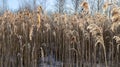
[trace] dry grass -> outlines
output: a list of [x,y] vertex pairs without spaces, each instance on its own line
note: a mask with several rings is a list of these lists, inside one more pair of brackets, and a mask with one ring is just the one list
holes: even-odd
[[[111,20],[106,17],[108,16],[98,13],[93,16],[86,14],[84,17],[84,14],[79,14],[69,15],[65,14],[61,15],[62,14],[57,13],[50,15],[50,16],[42,12],[43,11],[41,7],[38,7],[37,12],[33,12],[26,9],[22,11],[18,11],[18,13],[12,13],[8,11],[7,11],[2,15],[0,17],[0,22],[1,20],[0,27],[0,67],[36,67],[40,66],[41,63],[44,63],[48,65],[52,65],[52,61],[50,62],[46,61],[45,58],[46,57],[52,54],[55,58],[55,62],[59,61],[63,63],[61,67],[74,67],[75,64],[76,66],[77,67],[86,67],[90,65],[87,63],[91,63],[91,67],[94,67],[94,65],[101,64],[106,65],[106,67],[112,67],[112,64],[113,66],[115,62],[120,63],[120,61],[116,59],[120,59],[119,47],[120,35],[120,25],[119,20],[115,19],[118,18],[117,14],[116,9],[112,9],[112,21],[109,21]],[[81,5],[86,9],[84,10],[88,9],[88,4],[89,3],[85,2]],[[44,65],[40,67],[47,67]],[[117,45],[113,45],[111,44],[116,44],[117,42]],[[117,46],[117,52],[116,49],[115,49]],[[113,39],[115,39],[115,43]],[[118,65],[117,63],[116,66]]]

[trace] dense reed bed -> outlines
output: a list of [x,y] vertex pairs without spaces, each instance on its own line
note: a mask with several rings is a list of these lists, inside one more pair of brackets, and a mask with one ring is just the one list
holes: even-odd
[[2,15],[0,17],[0,67],[48,67],[46,66],[55,67],[97,67],[98,65],[101,67],[119,67],[120,65],[120,48],[119,50],[120,42],[120,25],[119,16],[117,16],[115,9],[113,10],[111,18],[109,18],[105,15],[103,14],[97,13],[94,15],[86,14],[81,12],[80,14],[76,13],[71,15],[55,13],[56,14],[47,15],[46,13],[42,13],[42,11],[41,7],[38,7],[38,9],[34,11],[31,11],[27,9],[22,10],[17,12],[18,13],[13,13],[9,11],[7,11]]

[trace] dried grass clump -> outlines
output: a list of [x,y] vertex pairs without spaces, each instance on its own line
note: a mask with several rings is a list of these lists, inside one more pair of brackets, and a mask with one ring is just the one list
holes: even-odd
[[[104,39],[103,39],[103,31],[102,28],[98,27],[96,24],[90,24],[87,28],[94,38],[95,40],[95,50],[96,50],[97,45],[101,45],[103,47],[103,50],[104,50],[105,64],[106,64],[106,67],[107,67],[107,57],[106,57],[106,48],[105,48]],[[95,51],[96,52],[96,51]]]
[[[28,9],[26,9],[13,13],[9,11],[7,11],[2,15],[0,15],[0,61],[1,59],[0,66],[3,67],[36,67],[40,65],[42,67],[48,65],[53,65],[53,64],[57,66],[54,62],[54,61],[64,63],[59,67],[75,67],[73,66],[82,67],[87,67],[86,63],[90,63],[92,67],[95,67],[94,64],[99,64],[92,59],[99,60],[102,62],[100,64],[104,63],[107,65],[105,66],[110,65],[106,63],[109,61],[113,61],[108,63],[112,64],[117,62],[114,60],[116,57],[115,45],[110,45],[112,44],[116,44],[117,42],[117,50],[119,47],[120,38],[119,36],[120,30],[120,26],[119,19],[115,19],[119,17],[119,13],[117,10],[120,8],[112,8],[112,21],[108,18],[107,17],[107,16],[100,13],[96,13],[95,15],[90,15],[84,12],[89,12],[89,4],[86,2],[84,2],[80,5],[85,9],[79,15],[78,13],[69,15],[67,14],[61,14],[57,13],[49,15],[43,11],[41,6],[38,7],[37,10],[32,11]],[[52,59],[47,57],[52,56],[53,56],[55,60],[48,62],[46,61],[50,59]],[[97,47],[98,45],[102,46],[103,50],[104,50],[104,54],[98,49],[102,47]],[[95,59],[95,57],[99,57],[93,52],[98,53],[102,54],[99,58]],[[104,6],[105,11],[107,9],[107,5]],[[116,43],[113,43],[115,39]],[[41,58],[43,62],[41,63]],[[66,63],[70,63],[71,64],[66,64]],[[103,57],[105,57],[104,61]],[[111,26],[111,31],[110,29]],[[42,65],[44,62],[43,66]]]
[[120,19],[119,21],[120,17],[120,7],[117,7],[117,6],[113,8],[111,12],[112,16],[112,18],[111,16],[112,22],[111,29],[114,33],[119,34],[120,28],[119,30],[120,26]]
[[120,7],[114,6],[116,7],[113,7],[111,12],[112,16],[111,18],[113,22],[120,21],[119,18],[120,20]]
[[110,23],[106,21],[108,21],[108,19],[106,15],[99,14],[101,13],[96,13],[94,16],[94,23],[101,27],[107,27],[107,23]]
[[105,48],[103,37],[103,32],[102,28],[98,27],[96,24],[90,24],[87,28],[94,38],[95,40],[95,44],[96,42],[95,46],[99,45],[97,44],[100,43],[101,43],[102,47]]
[[92,35],[93,36],[96,38],[98,36],[102,36],[102,29],[95,24],[90,24],[87,28]]

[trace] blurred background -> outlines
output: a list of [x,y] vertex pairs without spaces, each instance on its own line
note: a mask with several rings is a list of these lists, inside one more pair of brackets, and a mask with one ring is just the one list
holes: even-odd
[[32,10],[36,7],[38,6],[42,6],[43,9],[49,13],[55,12],[64,13],[62,12],[66,13],[70,13],[79,12],[81,8],[80,5],[83,1],[87,1],[89,4],[89,8],[91,13],[94,13],[100,11],[98,12],[102,12],[102,7],[105,2],[111,3],[115,3],[119,5],[120,7],[120,0],[0,0],[0,12],[4,12],[6,10],[17,11],[23,8],[27,8],[26,7]]

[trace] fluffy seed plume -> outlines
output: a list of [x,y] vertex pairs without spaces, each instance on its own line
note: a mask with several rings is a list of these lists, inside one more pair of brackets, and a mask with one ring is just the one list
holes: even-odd
[[81,2],[83,3],[79,5],[83,8],[83,13],[88,14],[89,12],[89,6],[88,2],[84,1],[85,2]]
[[117,51],[119,51],[120,41],[120,37],[119,36],[115,36],[114,35],[113,40],[114,38],[117,44]]
[[115,22],[119,20],[120,18],[120,7],[114,6],[113,7],[111,11],[112,17],[111,18],[113,22]]
[[112,6],[112,3],[105,2],[102,7],[103,11],[104,14],[105,12],[108,8],[111,4]]
[[120,37],[118,36],[114,36],[113,39],[115,39],[116,43],[119,44],[120,44]]
[[91,34],[96,37],[97,36],[101,36],[102,34],[102,29],[95,24],[91,24],[86,28],[91,32],[89,33],[93,33]]

